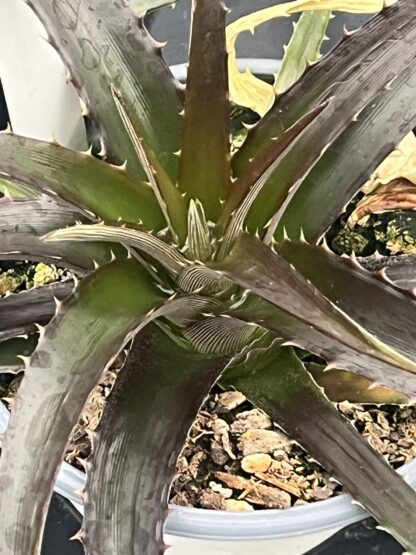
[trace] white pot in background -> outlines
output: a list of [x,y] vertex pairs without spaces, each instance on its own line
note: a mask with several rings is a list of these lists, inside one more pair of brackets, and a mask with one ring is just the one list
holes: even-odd
[[78,96],[73,86],[65,81],[66,71],[58,54],[45,39],[47,35],[42,25],[30,8],[23,0],[0,0],[0,75],[7,103],[12,126],[15,133],[40,139],[48,139],[55,137],[61,144],[82,150],[87,148],[85,129]]

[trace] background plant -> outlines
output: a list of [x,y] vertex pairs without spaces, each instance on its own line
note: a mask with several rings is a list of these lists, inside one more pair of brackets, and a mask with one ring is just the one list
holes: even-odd
[[[277,96],[264,118],[251,130],[238,152],[230,159],[228,67],[232,67],[233,53],[227,58],[224,6],[220,0],[195,0],[189,67],[186,92],[174,81],[161,56],[161,50],[129,7],[104,0],[37,0],[30,3],[47,28],[51,43],[59,50],[83,99],[84,110],[97,124],[103,146],[97,155],[14,135],[10,129],[0,135],[0,170],[5,175],[0,256],[53,262],[75,271],[81,279],[11,296],[0,302],[0,345],[7,369],[16,364],[16,335],[38,329],[38,347],[24,362],[26,368],[0,458],[0,554],[38,554],[46,510],[68,438],[93,387],[120,351],[132,341],[131,350],[110,397],[87,466],[84,525],[80,535],[87,553],[155,554],[164,552],[162,529],[175,462],[193,418],[211,386],[221,377],[222,383],[238,387],[315,456],[410,552],[416,553],[416,494],[337,413],[298,356],[298,348],[318,355],[327,361],[325,382],[333,369],[348,370],[360,389],[382,385],[412,397],[416,391],[416,365],[413,333],[416,311],[413,295],[362,269],[355,261],[342,260],[316,243],[376,167],[416,123],[416,100],[414,95],[416,18],[411,0],[401,0],[343,41],[281,96]],[[277,82],[292,84],[305,69],[305,55],[317,59],[328,13],[310,54],[302,32],[295,32]],[[354,2],[305,0],[279,6],[279,14],[320,9],[375,12],[386,6],[382,1]],[[233,32],[261,23],[267,17],[260,12],[238,23]],[[231,71],[231,88],[245,77]],[[138,14],[152,6],[135,2]]]

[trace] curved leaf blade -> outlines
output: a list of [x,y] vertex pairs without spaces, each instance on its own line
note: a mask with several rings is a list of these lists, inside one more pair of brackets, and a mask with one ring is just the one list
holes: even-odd
[[231,307],[230,315],[258,324],[295,345],[303,348],[324,358],[332,368],[344,368],[356,372],[393,389],[413,395],[416,391],[416,363],[369,333],[327,299],[294,268],[290,264],[259,241],[248,235],[243,235],[225,261],[217,264],[216,269],[253,294],[248,296],[245,303],[237,303],[235,307]]
[[[283,228],[292,236],[298,236],[301,228],[308,241],[316,242],[344,209],[346,205],[380,163],[408,131],[416,125],[416,101],[414,93],[414,84],[416,64],[412,62],[393,83],[390,88],[377,97],[374,102],[359,115],[356,122],[350,124],[319,161],[305,179],[284,212],[274,237],[279,240],[284,236]],[[401,109],[406,105],[406,110]]]
[[324,295],[359,324],[409,358],[416,360],[416,348],[413,334],[416,324],[416,302],[413,296],[400,291],[387,282],[377,279],[372,275],[353,262],[345,260],[321,247],[309,245],[305,243],[295,243],[287,241],[278,246],[278,251],[281,256],[292,265]]
[[39,238],[44,234],[65,225],[73,225],[76,221],[85,219],[84,215],[78,210],[67,203],[55,198],[42,195],[30,200],[11,200],[7,198],[0,199],[0,214],[2,230],[0,237],[0,259],[46,261],[83,273],[94,270],[94,261],[100,265],[111,260],[111,247],[98,243],[91,243],[82,250],[74,243],[47,245]]
[[[339,85],[334,87],[333,95],[323,113],[315,119],[290,146],[278,167],[271,176],[254,203],[246,220],[246,225],[250,231],[262,231],[272,217],[274,219],[267,234],[272,234],[285,209],[307,175],[324,154],[327,149],[342,133],[360,112],[384,90],[388,84],[399,76],[402,71],[415,71],[416,60],[414,51],[406,46],[411,41],[416,40],[416,17],[413,11],[412,17],[399,29],[386,31],[385,41],[375,47],[351,69],[350,74]],[[403,135],[409,130],[405,129]]]
[[225,223],[230,220],[221,241],[221,245],[216,258],[220,260],[228,253],[233,243],[243,229],[244,222],[251,207],[261,193],[263,187],[267,185],[268,180],[284,158],[285,151],[301,132],[316,119],[325,108],[327,104],[323,103],[280,136],[269,148],[255,158],[241,177],[236,180],[224,207],[218,226],[219,230],[224,227]]
[[121,118],[129,135],[137,156],[146,175],[148,181],[153,190],[157,200],[175,240],[178,240],[182,246],[185,241],[186,237],[186,206],[185,201],[181,194],[169,177],[150,148],[146,144],[143,138],[143,133],[134,125],[124,104],[121,92],[111,85],[112,94]]
[[414,525],[414,518],[416,507],[416,494],[408,484],[372,448],[350,423],[346,422],[317,386],[292,350],[275,346],[255,360],[249,371],[240,370],[239,376],[234,370],[233,382],[237,388],[268,414],[292,437],[296,439],[304,448],[324,466],[327,471],[344,485],[354,498],[368,509],[386,530],[390,533],[412,553],[416,548],[416,533]]
[[373,256],[362,258],[357,258],[357,260],[363,268],[376,274],[382,272],[388,280],[401,289],[413,293],[416,291],[416,259],[413,255],[387,256]]
[[115,221],[121,220],[132,223],[142,222],[149,229],[163,229],[166,223],[153,192],[149,186],[129,176],[123,169],[101,162],[87,153],[79,153],[55,144],[4,133],[0,133],[0,171],[43,192],[52,193],[104,220]]
[[289,2],[283,2],[278,5],[259,10],[238,19],[227,27],[227,47],[229,54],[229,65],[231,97],[236,104],[248,107],[262,116],[271,108],[275,99],[275,92],[273,87],[257,78],[248,71],[242,74],[238,72],[235,45],[236,41],[240,33],[246,31],[254,32],[256,27],[275,18],[286,17],[299,12],[313,10],[336,10],[354,13],[374,13],[381,10],[388,5],[394,4],[398,0],[389,0],[388,4],[383,0],[370,0],[366,1],[360,0],[339,1],[335,0],[297,0]]
[[[102,372],[111,362],[126,342],[129,336],[143,320],[147,312],[163,301],[160,291],[154,285],[148,274],[133,260],[108,264],[81,282],[71,297],[63,303],[46,329],[30,361],[16,399],[9,427],[5,435],[0,463],[1,488],[0,509],[2,516],[0,523],[0,545],[4,552],[19,555],[40,552],[40,536],[42,531],[55,476],[64,453],[66,443],[91,390],[96,384]],[[20,480],[14,479],[17,473]]]
[[305,367],[312,376],[314,380],[324,391],[326,396],[333,402],[337,403],[347,401],[354,403],[377,404],[409,404],[410,398],[405,395],[376,384],[364,377],[342,369],[337,369],[325,370],[325,366],[312,363],[306,363]]
[[179,342],[166,334],[153,323],[137,334],[126,364],[121,373],[110,396],[99,427],[87,475],[87,487],[89,494],[86,500],[84,528],[81,534],[87,553],[122,553],[128,555],[139,553],[164,553],[163,523],[167,515],[169,486],[174,474],[176,460],[185,441],[187,433],[204,399],[226,363],[224,359],[200,354],[185,344]]
[[287,91],[303,74],[309,65],[319,60],[320,56],[320,48],[322,43],[325,39],[325,33],[331,17],[331,12],[326,10],[318,11],[306,11],[301,14],[298,22],[294,23],[294,29],[290,40],[286,48],[281,67],[275,79],[274,88],[276,94],[280,95]]
[[43,237],[43,240],[48,243],[67,241],[89,241],[120,242],[129,247],[135,248],[148,254],[157,260],[175,275],[179,274],[188,262],[177,250],[156,237],[147,232],[140,231],[132,228],[111,226],[97,224],[95,225],[76,225],[71,227],[53,231]]
[[39,193],[20,183],[6,179],[0,178],[0,192],[5,196],[9,198],[16,199],[32,199],[40,194]]
[[[333,95],[348,90],[343,85],[349,81],[353,81],[359,73],[365,59],[383,49],[383,44],[387,51],[394,45],[401,35],[402,31],[412,33],[414,10],[412,0],[401,0],[393,9],[385,11],[372,19],[360,29],[343,39],[333,51],[307,72],[288,92],[278,99],[271,111],[266,116],[249,134],[246,141],[233,159],[234,172],[239,176],[247,166],[252,158],[268,146],[270,140],[277,137],[313,108]],[[388,83],[390,78],[387,74],[381,88]],[[355,103],[355,113],[362,109]],[[398,56],[404,53],[399,51]]]
[[119,164],[128,159],[129,172],[142,177],[142,172],[129,137],[121,120],[112,96],[110,87],[113,83],[123,94],[133,121],[141,124],[145,140],[159,157],[163,166],[172,179],[176,180],[178,161],[174,154],[180,147],[181,119],[179,114],[182,108],[179,92],[170,72],[160,54],[160,49],[147,32],[142,21],[138,21],[133,12],[123,3],[104,0],[68,0],[62,3],[51,0],[38,0],[30,5],[44,24],[51,40],[63,58],[74,82],[84,99],[88,110],[101,127],[111,160]]
[[7,296],[0,299],[0,341],[36,331],[36,325],[46,325],[55,313],[57,301],[61,301],[70,296],[74,288],[74,284],[73,280],[66,280],[62,282],[31,289],[26,291]]

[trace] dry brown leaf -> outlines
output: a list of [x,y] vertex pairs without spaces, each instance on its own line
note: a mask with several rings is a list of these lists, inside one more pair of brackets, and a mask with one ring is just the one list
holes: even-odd
[[384,185],[380,185],[371,193],[365,196],[348,219],[348,226],[353,227],[357,224],[363,223],[370,214],[377,213],[381,213],[389,211],[404,210],[412,210],[416,209],[416,186],[406,179],[400,178],[388,183]]
[[215,476],[231,488],[243,491],[247,500],[255,504],[259,504],[268,508],[288,508],[291,504],[291,497],[287,492],[279,490],[238,476],[222,472],[216,472]]

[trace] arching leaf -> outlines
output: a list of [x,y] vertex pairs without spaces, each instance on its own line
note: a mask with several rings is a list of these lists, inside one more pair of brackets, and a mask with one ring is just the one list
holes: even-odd
[[320,462],[331,475],[341,482],[357,501],[363,504],[387,530],[412,553],[416,547],[416,533],[413,525],[416,506],[416,494],[403,478],[394,471],[383,458],[379,456],[367,442],[337,411],[314,382],[302,364],[291,349],[282,349],[278,344],[253,360],[249,366],[238,367],[233,370],[233,384],[253,402],[262,409],[292,437],[296,439],[306,450]]
[[91,464],[87,473],[87,486],[89,494],[85,504],[85,518],[83,530],[81,534],[87,553],[122,553],[126,555],[137,553],[163,553],[165,548],[163,540],[163,524],[168,512],[167,508],[169,485],[175,471],[175,463],[197,411],[226,363],[226,359],[199,354],[190,347],[168,336],[155,325],[150,325],[139,333],[135,340],[126,364],[121,373],[110,396],[94,443]]
[[374,381],[413,396],[416,391],[416,362],[392,346],[390,341],[385,343],[367,331],[324,296],[295,269],[285,260],[256,239],[248,235],[243,235],[236,244],[230,255],[223,261],[214,267],[251,293],[247,293],[245,299],[236,302],[235,307],[231,307],[230,315],[262,326],[293,345],[299,346],[324,358],[332,368],[345,368],[363,375]]
[[[111,263],[84,280],[69,299],[64,302],[48,326],[35,352],[31,357],[15,402],[10,424],[3,441],[0,468],[2,494],[0,498],[0,544],[3,551],[17,555],[39,552],[42,531],[56,473],[61,462],[67,441],[91,390],[96,384],[101,374],[109,365],[129,338],[129,334],[143,321],[147,312],[163,301],[161,293],[153,284],[150,277],[134,260]],[[19,480],[13,479],[18,474]]]
[[128,134],[120,117],[111,92],[111,84],[115,85],[122,93],[133,122],[140,122],[144,138],[157,155],[171,179],[176,180],[178,161],[174,153],[180,148],[181,122],[180,113],[182,106],[177,86],[160,53],[160,48],[147,32],[142,21],[138,21],[135,15],[124,2],[109,2],[105,0],[67,0],[63,3],[52,0],[38,0],[30,4],[44,24],[51,40],[67,65],[71,78],[83,97],[86,107],[86,113],[91,115],[99,124],[111,161],[122,164],[127,159],[129,172],[144,177]]
[[166,223],[153,192],[149,186],[129,176],[123,168],[115,167],[100,161],[87,153],[79,153],[55,144],[4,133],[0,133],[0,172],[47,193],[52,193],[88,212],[107,221],[116,221],[121,220],[132,223],[142,222],[149,229],[163,229]]

